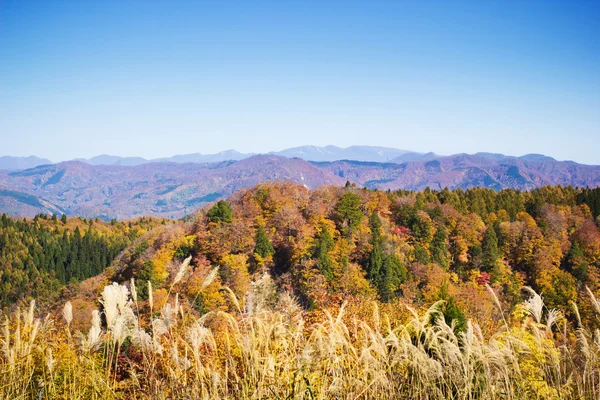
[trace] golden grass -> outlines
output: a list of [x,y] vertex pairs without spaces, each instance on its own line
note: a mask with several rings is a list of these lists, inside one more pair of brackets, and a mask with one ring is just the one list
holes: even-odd
[[[542,298],[534,292],[509,320],[496,334],[485,338],[476,322],[469,321],[466,332],[457,336],[439,315],[437,304],[421,314],[410,308],[410,317],[404,321],[391,321],[381,313],[376,303],[369,304],[373,315],[364,321],[347,314],[344,306],[333,314],[325,309],[323,321],[309,324],[305,313],[289,294],[274,292],[275,286],[267,274],[254,283],[244,302],[238,302],[233,292],[227,291],[233,306],[230,312],[211,312],[199,316],[182,304],[177,293],[171,294],[162,309],[140,315],[137,296],[126,287],[113,284],[106,287],[101,297],[102,311],[93,312],[91,328],[85,333],[71,332],[71,305],[66,305],[59,320],[36,317],[34,302],[29,309],[4,316],[0,341],[0,399],[374,399],[597,399],[600,395],[600,331],[592,332],[581,326],[574,327],[557,311],[545,309]],[[590,292],[593,304],[599,304]]]

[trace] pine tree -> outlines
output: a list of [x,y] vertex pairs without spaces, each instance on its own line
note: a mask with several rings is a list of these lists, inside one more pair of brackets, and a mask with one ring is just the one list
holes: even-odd
[[589,264],[586,259],[583,251],[582,251],[578,242],[574,242],[571,247],[565,259],[565,263],[564,268],[568,271],[580,282],[584,282],[588,279],[589,269]]
[[65,270],[65,266],[62,262],[58,262],[55,266],[56,273],[56,277],[60,283],[64,284],[68,282]]
[[265,259],[274,255],[275,251],[265,230],[264,225],[258,225],[255,238],[255,244],[254,253],[264,259]]
[[217,203],[208,211],[207,216],[211,222],[220,223],[220,222],[227,223],[231,223],[233,215],[232,214],[232,210],[228,203],[223,200],[221,200]]
[[360,196],[349,190],[344,193],[336,206],[335,212],[336,220],[341,231],[344,236],[347,237],[351,236],[352,234],[360,224],[362,220],[363,214],[360,208],[361,200]]
[[377,286],[380,297],[382,301],[388,301],[394,297],[398,291],[399,285],[405,282],[407,277],[407,270],[398,257],[392,254],[385,257],[382,266],[378,279]]
[[450,263],[450,256],[448,251],[447,242],[448,238],[446,230],[444,226],[440,226],[437,230],[430,245],[430,249],[432,261],[447,269]]
[[417,243],[414,248],[414,254],[415,260],[422,264],[428,264],[430,261],[429,255],[426,249]]
[[[448,290],[448,283],[444,281],[441,286],[438,293],[437,298],[444,301],[439,310],[445,321],[445,323],[451,326],[454,322],[454,332],[457,336],[461,333],[466,331],[467,327],[467,320],[465,315],[461,308],[455,303],[454,296],[450,296]],[[433,314],[432,319],[436,317]]]
[[490,225],[486,230],[483,237],[481,246],[482,248],[482,255],[483,267],[484,271],[488,272],[492,271],[495,267],[500,254],[498,248],[498,241],[496,233],[494,227]]
[[334,247],[334,241],[326,225],[322,223],[319,231],[315,239],[315,243],[312,250],[313,256],[317,259],[317,263],[318,268],[329,281],[333,278],[333,264],[328,252]]

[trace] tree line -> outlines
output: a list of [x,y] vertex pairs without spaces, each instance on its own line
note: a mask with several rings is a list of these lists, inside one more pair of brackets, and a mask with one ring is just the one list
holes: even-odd
[[110,265],[114,258],[140,234],[157,222],[152,219],[142,219],[132,222],[108,223],[98,220],[51,216],[40,214],[31,219],[15,219],[3,214],[0,218],[0,308],[12,305],[22,298],[33,298],[45,299],[56,295],[62,286],[68,283],[80,281],[99,274]]

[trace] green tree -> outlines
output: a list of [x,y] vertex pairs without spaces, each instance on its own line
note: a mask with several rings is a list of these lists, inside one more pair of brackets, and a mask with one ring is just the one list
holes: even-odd
[[312,251],[313,255],[317,260],[319,269],[328,280],[333,279],[333,263],[329,254],[334,245],[334,241],[326,225],[322,223],[319,231],[315,238],[314,245]]
[[369,216],[369,225],[371,232],[371,238],[370,243],[372,247],[371,251],[367,260],[365,269],[367,274],[367,277],[377,289],[379,296],[382,301],[387,301],[394,297],[399,289],[399,285],[405,281],[407,276],[407,270],[402,264],[397,256],[393,254],[385,254],[384,248],[385,242],[382,233],[382,222],[376,211]]
[[340,230],[345,237],[349,237],[360,225],[363,217],[363,214],[360,208],[361,202],[360,196],[352,191],[346,191],[340,199],[335,209],[335,218]]
[[[455,335],[465,332],[467,327],[467,320],[465,314],[455,302],[454,297],[449,295],[448,288],[448,283],[444,281],[441,286],[436,299],[443,301],[438,310],[444,318],[445,323],[451,326],[454,324],[453,328]],[[436,315],[432,315],[432,319],[434,319]]]
[[264,259],[271,257],[276,253],[271,242],[266,232],[264,225],[258,225],[255,238],[255,244],[254,253]]
[[388,301],[394,297],[399,291],[399,285],[405,282],[407,278],[407,270],[398,257],[392,254],[384,257],[382,266],[377,283],[377,288],[382,301]]
[[589,270],[589,264],[586,259],[585,255],[578,242],[574,242],[571,247],[563,263],[563,268],[572,274],[578,281],[582,282],[586,282],[588,278]]
[[230,223],[232,220],[232,210],[228,203],[224,200],[220,200],[208,211],[207,216],[211,222],[219,223],[221,222],[226,223]]
[[447,269],[450,263],[450,256],[447,245],[448,237],[445,227],[441,226],[437,230],[430,245],[430,249],[432,261]]
[[498,247],[498,241],[496,233],[494,227],[490,225],[486,230],[483,237],[481,246],[482,248],[482,257],[483,267],[484,271],[488,272],[492,271],[495,267],[498,259],[500,255]]
[[422,264],[427,264],[430,262],[430,258],[428,253],[426,249],[420,245],[418,243],[414,248],[414,254],[415,260]]
[[419,241],[422,245],[429,244],[433,238],[433,234],[434,226],[432,221],[428,214],[422,211],[418,211],[415,215],[413,219],[411,227],[413,231],[415,239]]

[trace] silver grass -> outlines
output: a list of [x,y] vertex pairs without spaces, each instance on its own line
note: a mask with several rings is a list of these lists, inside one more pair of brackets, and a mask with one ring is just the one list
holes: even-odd
[[174,285],[181,281],[181,280],[187,271],[193,256],[189,256],[182,262],[174,279],[173,284]]
[[534,319],[536,323],[541,323],[542,319],[544,302],[541,296],[531,288],[527,286],[522,287],[532,295],[528,300],[526,300],[524,304],[525,308],[530,314]]
[[72,305],[70,301],[67,301],[67,302],[64,307],[62,313],[63,317],[65,320],[67,324],[67,326],[70,326],[71,323],[73,318],[72,309]]
[[52,375],[56,361],[53,356],[52,348],[48,348],[46,354],[46,365],[50,374]]
[[219,267],[214,267],[216,268],[212,269],[204,280],[200,288],[200,291],[202,291],[211,284],[217,275]]
[[114,323],[118,315],[124,310],[128,303],[129,291],[126,286],[118,285],[115,281],[112,284],[105,287],[102,293],[100,302],[103,304],[107,325],[110,329]]
[[131,278],[130,283],[131,297],[135,303],[136,301],[137,303],[137,292],[134,278]]
[[595,296],[591,290],[586,285],[586,290],[589,296],[593,307],[597,314],[598,313],[600,316],[600,303]]
[[562,312],[559,312],[561,311],[554,309],[552,309],[548,311],[546,318],[546,328],[547,332],[551,332],[553,326],[557,324],[562,318]]
[[102,332],[100,325],[101,321],[100,318],[100,314],[98,310],[94,310],[92,313],[92,325],[89,330],[87,336],[80,334],[80,346],[84,352],[91,352],[97,349],[100,344],[100,339]]
[[169,329],[168,327],[162,319],[156,318],[158,319],[153,320],[152,323],[153,334],[155,339],[159,338],[167,333],[168,333]]

